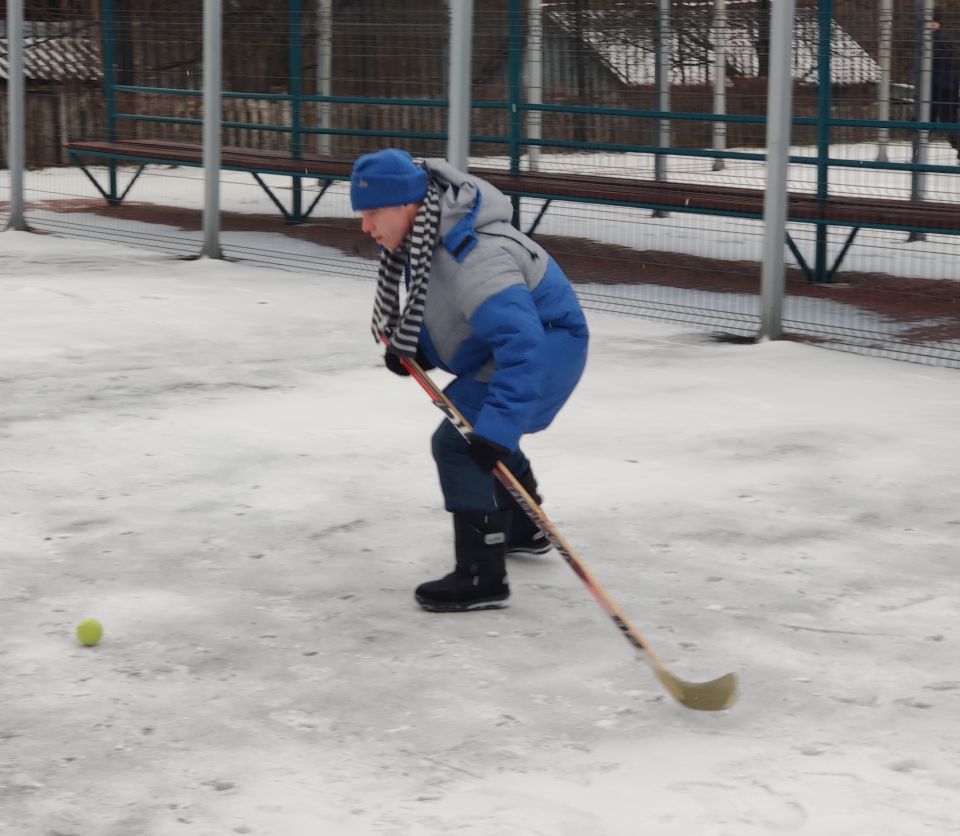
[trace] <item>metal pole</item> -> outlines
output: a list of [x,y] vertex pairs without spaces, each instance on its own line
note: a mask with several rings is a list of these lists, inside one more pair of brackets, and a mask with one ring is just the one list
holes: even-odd
[[[116,115],[116,93],[115,88],[117,80],[116,45],[116,30],[113,0],[102,0],[102,32],[104,83],[104,88],[107,128],[107,139],[111,142],[118,140],[118,125]],[[111,158],[108,162],[108,204],[119,205],[117,169],[117,159]]]
[[[317,96],[332,96],[332,0],[318,0],[317,15]],[[319,116],[318,127],[328,131],[332,125],[331,114],[331,103],[321,101],[318,106]],[[316,147],[319,154],[330,155],[332,137],[327,134],[318,134]]]
[[[713,53],[714,75],[714,86],[713,107],[715,115],[726,115],[726,57],[727,21],[725,0],[715,0],[714,13]],[[713,151],[726,151],[726,136],[727,124],[723,121],[714,121],[713,126]],[[723,170],[726,162],[721,158],[715,158],[712,165],[712,170],[716,171]]]
[[[290,143],[291,158],[295,160],[302,158],[302,110],[301,55],[302,38],[301,29],[301,0],[288,0],[288,88],[291,124]],[[294,175],[291,179],[291,220],[295,223],[303,223],[302,208],[303,199],[302,190],[302,178]]]
[[760,339],[779,339],[783,336],[782,320],[785,283],[785,247],[784,240],[787,216],[787,176],[790,145],[792,94],[791,72],[795,0],[782,0],[774,5],[771,26],[770,68],[768,81],[767,126],[766,138],[767,154],[767,178],[764,206],[764,230],[762,276],[762,317]]
[[[657,50],[655,70],[657,93],[657,109],[663,113],[670,110],[670,93],[672,38],[670,15],[671,0],[658,0],[657,35]],[[657,119],[658,129],[658,145],[663,148],[670,148],[671,121],[662,117]],[[654,169],[655,181],[666,180],[666,155],[655,154]],[[663,215],[655,213],[659,217]]]
[[[921,50],[919,66],[919,76],[915,94],[915,112],[918,122],[925,123],[931,119],[933,27],[934,0],[920,0]],[[913,145],[913,162],[919,165],[926,165],[928,161],[929,129],[921,129],[916,133]],[[925,199],[926,185],[926,172],[914,170],[911,177],[911,200],[918,201]],[[914,232],[909,235],[909,241],[926,241],[926,234]]]
[[102,0],[102,25],[103,33],[102,40],[105,102],[107,126],[107,139],[112,142],[118,138],[116,114],[116,94],[114,88],[117,80],[115,51],[116,33],[113,0]]
[[[880,0],[879,25],[879,50],[880,78],[878,96],[877,119],[881,121],[889,121],[890,115],[891,67],[893,16],[893,0]],[[877,161],[888,162],[887,147],[890,136],[889,128],[881,127],[878,131],[878,148]]]
[[204,239],[200,257],[223,258],[220,242],[220,187],[222,99],[222,0],[203,0],[203,138],[204,194],[203,227]]
[[[528,0],[528,33],[527,37],[526,96],[527,102],[532,105],[542,105],[543,80],[542,4],[542,0]],[[530,109],[527,113],[527,139],[539,141],[542,137],[542,111]],[[541,151],[540,145],[532,144],[527,147],[529,171],[538,171]]]
[[[832,76],[831,51],[833,8],[833,0],[819,0],[818,21],[818,63],[817,67],[818,81],[817,100],[818,104],[816,129],[817,135],[817,200],[825,203],[829,195],[829,165],[831,130],[830,122],[832,110]],[[830,275],[827,268],[828,240],[828,225],[818,224],[815,229],[816,242],[815,247],[814,282],[830,282]]]
[[[520,109],[522,90],[522,0],[509,0],[508,7],[508,144],[510,159],[510,174],[520,174],[521,145],[523,128]],[[512,225],[520,230],[521,220],[521,199],[516,193],[510,196],[512,207]]]
[[464,172],[468,170],[471,108],[471,68],[473,0],[451,0],[451,33],[448,123],[448,140],[447,157],[449,163]]
[[8,72],[8,112],[9,116],[8,137],[8,159],[10,187],[9,216],[6,229],[24,231],[28,229],[25,218],[24,205],[25,133],[25,82],[23,45],[24,25],[24,0],[9,0],[7,6]]

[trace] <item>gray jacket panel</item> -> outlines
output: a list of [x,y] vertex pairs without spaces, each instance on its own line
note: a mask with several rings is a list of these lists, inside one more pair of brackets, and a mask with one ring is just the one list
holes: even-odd
[[460,345],[474,333],[468,321],[476,309],[491,297],[514,284],[524,283],[531,292],[538,286],[548,268],[548,254],[541,246],[515,229],[510,223],[512,204],[505,195],[485,181],[466,175],[442,160],[426,160],[427,171],[446,184],[441,204],[439,235],[441,242],[474,211],[479,196],[480,205],[473,223],[472,233],[476,236],[476,245],[459,263],[444,243],[439,242],[433,254],[428,292],[425,303],[424,321],[438,354],[445,363],[450,363]]

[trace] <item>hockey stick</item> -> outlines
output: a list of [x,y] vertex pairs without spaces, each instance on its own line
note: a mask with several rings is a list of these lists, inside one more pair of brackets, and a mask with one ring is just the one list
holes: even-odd
[[[585,566],[569,543],[537,503],[502,462],[498,462],[493,472],[495,476],[529,517],[546,533],[547,537],[627,640],[639,651],[642,658],[673,697],[687,708],[706,711],[717,711],[730,707],[737,699],[737,678],[731,673],[707,682],[688,682],[680,679],[670,672],[649,646],[619,607]],[[403,365],[465,439],[472,429],[469,423],[415,360],[401,358]]]

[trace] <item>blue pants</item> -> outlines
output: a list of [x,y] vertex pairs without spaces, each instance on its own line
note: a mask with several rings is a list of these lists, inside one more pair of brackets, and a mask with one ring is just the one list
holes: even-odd
[[[444,420],[432,436],[432,451],[437,467],[446,510],[452,512],[492,512],[498,510],[494,491],[495,477],[478,466],[470,457],[468,451],[469,444],[449,421]],[[519,448],[501,460],[517,478],[523,478],[530,468],[530,463]]]

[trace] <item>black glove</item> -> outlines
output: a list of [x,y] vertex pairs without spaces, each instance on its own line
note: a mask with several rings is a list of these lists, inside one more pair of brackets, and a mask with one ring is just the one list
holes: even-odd
[[409,372],[403,364],[401,358],[397,355],[389,351],[387,351],[384,356],[384,361],[386,366],[390,371],[399,376],[409,376]]
[[485,472],[492,472],[499,460],[510,453],[507,449],[489,440],[471,433],[468,437],[469,442],[468,453],[471,459]]
[[[384,361],[386,366],[390,371],[399,376],[409,376],[409,373],[403,364],[399,356],[388,350],[384,356]],[[418,347],[415,357],[413,358],[423,370],[428,371],[435,367],[427,360]]]

